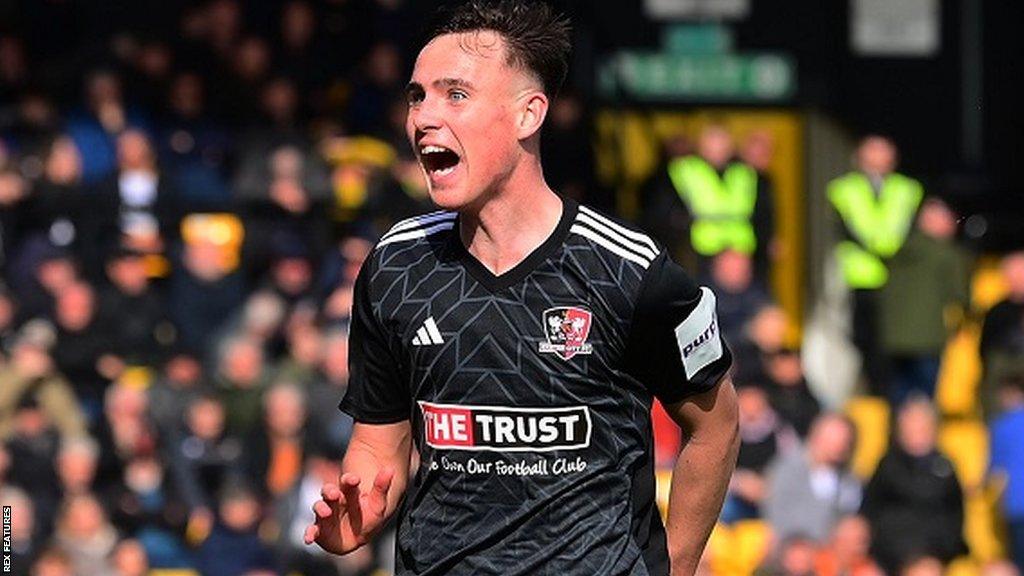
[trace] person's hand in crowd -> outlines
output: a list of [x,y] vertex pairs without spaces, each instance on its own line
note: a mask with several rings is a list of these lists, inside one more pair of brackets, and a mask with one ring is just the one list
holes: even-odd
[[367,543],[384,522],[388,495],[396,471],[390,467],[384,467],[377,474],[370,491],[360,492],[360,477],[351,473],[342,474],[338,485],[330,483],[324,485],[321,492],[322,499],[313,504],[315,523],[307,527],[304,538],[306,544],[318,543],[324,550],[337,554],[346,554]]
[[115,380],[122,374],[126,366],[124,361],[119,357],[113,354],[104,354],[98,358],[96,366],[97,372],[105,378],[109,380]]

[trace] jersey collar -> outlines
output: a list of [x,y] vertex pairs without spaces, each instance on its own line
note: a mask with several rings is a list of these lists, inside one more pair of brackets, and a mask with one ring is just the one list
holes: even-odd
[[501,291],[522,281],[533,271],[551,254],[561,247],[578,212],[578,205],[574,200],[561,196],[562,204],[562,214],[555,229],[542,244],[529,253],[526,258],[509,270],[499,275],[495,275],[469,252],[462,242],[459,232],[459,216],[456,220],[450,238],[454,254],[470,274],[483,286],[493,293]]

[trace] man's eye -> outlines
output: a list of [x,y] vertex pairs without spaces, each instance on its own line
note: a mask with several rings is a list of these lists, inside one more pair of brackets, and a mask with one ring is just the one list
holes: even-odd
[[454,90],[449,93],[450,99],[455,100],[464,100],[468,98],[468,94],[463,91],[459,90]]

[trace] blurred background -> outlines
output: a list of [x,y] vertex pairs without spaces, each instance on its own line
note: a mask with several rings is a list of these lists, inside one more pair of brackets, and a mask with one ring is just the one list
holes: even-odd
[[[389,535],[345,558],[329,557],[300,543],[323,480],[336,478],[352,422],[335,408],[347,383],[347,323],[355,274],[380,234],[397,220],[430,209],[422,175],[404,138],[404,88],[426,23],[439,3],[426,0],[199,0],[181,1],[0,0],[0,501],[13,507],[13,574],[195,576],[388,574],[392,547]],[[1024,12],[1012,2],[952,1],[554,0],[573,19],[574,52],[569,81],[549,112],[543,144],[546,178],[560,193],[644,226],[719,297],[721,325],[736,358],[743,445],[726,504],[700,570],[715,575],[1017,574],[1024,559],[1024,206],[1017,155],[1024,130],[1020,54],[1024,54]],[[655,406],[659,485],[662,501],[681,438]]]

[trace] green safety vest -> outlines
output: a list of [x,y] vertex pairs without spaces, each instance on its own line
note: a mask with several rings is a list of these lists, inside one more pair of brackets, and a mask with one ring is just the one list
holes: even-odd
[[851,289],[876,289],[884,286],[888,279],[888,270],[885,261],[897,253],[903,245],[913,224],[914,218],[923,197],[923,191],[919,181],[894,173],[885,177],[880,192],[876,195],[867,176],[859,172],[851,172],[830,182],[827,191],[829,200],[842,219],[852,238],[841,242],[835,248],[836,257],[845,281]]
[[674,188],[693,216],[690,232],[692,246],[697,253],[706,256],[712,256],[731,248],[746,254],[753,254],[758,244],[751,220],[757,197],[757,173],[750,166],[740,163],[731,163],[721,177],[708,162],[697,156],[688,156],[670,161],[668,172]]

